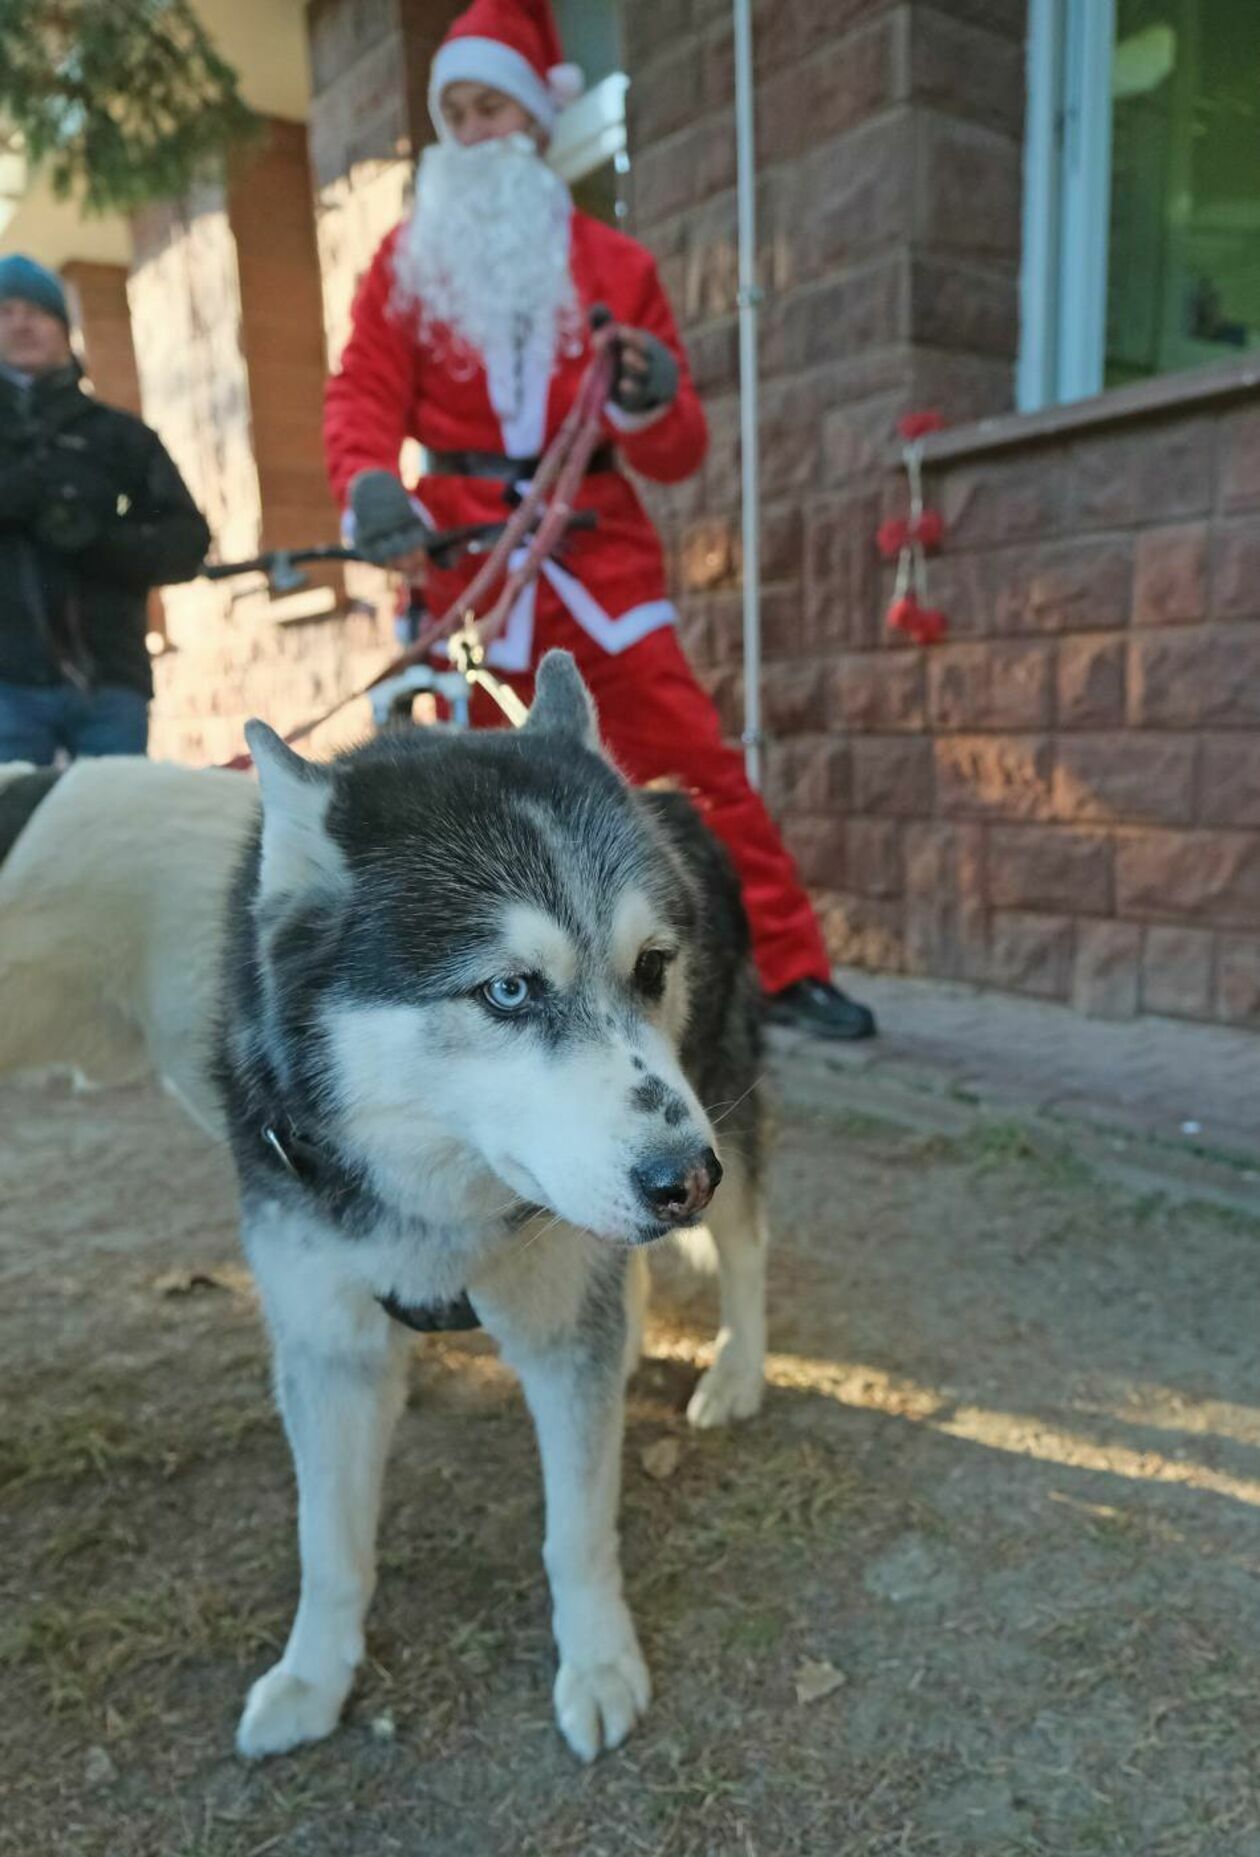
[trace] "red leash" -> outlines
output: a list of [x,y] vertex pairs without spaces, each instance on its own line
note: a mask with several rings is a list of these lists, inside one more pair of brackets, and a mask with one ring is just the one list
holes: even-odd
[[[417,640],[360,688],[344,696],[325,711],[288,732],[283,739],[290,744],[300,742],[350,704],[366,696],[373,688],[425,659],[437,642],[459,629],[473,635],[481,652],[504,630],[517,599],[536,578],[544,562],[564,535],[590,456],[603,437],[603,409],[610,396],[614,364],[613,329],[593,336],[593,353],[573,403],[523,496],[475,577],[439,619],[426,627]],[[498,598],[484,618],[477,618],[477,604],[505,571],[510,557],[537,518],[537,524],[522,561],[506,575]],[[230,769],[249,769],[253,757],[244,752],[221,765]]]

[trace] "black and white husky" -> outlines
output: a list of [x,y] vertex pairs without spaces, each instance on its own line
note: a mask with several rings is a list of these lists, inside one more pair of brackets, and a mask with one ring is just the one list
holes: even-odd
[[716,1357],[688,1408],[693,1423],[708,1427],[756,1410],[763,1380],[765,1236],[759,1200],[758,1009],[738,888],[726,860],[681,796],[631,791],[599,753],[593,708],[570,658],[554,653],[542,663],[534,709],[522,730],[469,735],[427,730],[383,738],[324,766],[303,761],[260,722],[248,730],[260,782],[134,762],[79,764],[45,795],[19,780],[0,787],[0,844],[7,802],[14,842],[0,874],[0,1070],[39,1061],[85,1061],[116,1075],[140,1044],[204,1123],[227,1131],[240,1177],[243,1239],[273,1335],[276,1387],[298,1474],[302,1594],[285,1652],[251,1689],[237,1735],[240,1752],[261,1757],[331,1732],[363,1652],[383,1467],[403,1397],[408,1330],[483,1324],[519,1374],[538,1431],[546,1498],[545,1546],[559,1663],[554,1695],[560,1729],[583,1759],[620,1743],[649,1702],[649,1678],[621,1587],[617,1516],[624,1381],[638,1354],[646,1288],[643,1246],[703,1218],[718,1247],[723,1322]]

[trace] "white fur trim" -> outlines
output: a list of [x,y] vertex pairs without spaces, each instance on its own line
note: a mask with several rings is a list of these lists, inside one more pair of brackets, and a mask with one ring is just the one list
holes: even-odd
[[[504,671],[523,673],[529,669],[534,637],[537,582],[532,580],[522,592],[512,607],[506,627],[487,649],[487,664]],[[509,571],[513,571],[525,561],[527,550],[523,548],[513,551],[509,561]]]
[[676,610],[669,600],[661,599],[644,602],[615,617],[609,614],[574,576],[552,560],[544,560],[541,570],[576,623],[610,655],[619,655],[651,633],[676,622]]
[[554,127],[558,106],[546,82],[524,56],[499,40],[467,36],[445,41],[432,61],[428,100],[430,114],[439,136],[446,140],[450,134],[441,109],[441,94],[449,84],[463,81],[485,84],[515,99],[548,133]]
[[549,68],[547,75],[548,87],[559,108],[563,108],[575,101],[585,92],[585,76],[580,66],[570,62],[563,62]]

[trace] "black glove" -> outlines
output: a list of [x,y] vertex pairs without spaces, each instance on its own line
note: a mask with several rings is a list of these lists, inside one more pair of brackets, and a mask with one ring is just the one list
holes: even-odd
[[[625,362],[626,345],[621,338],[614,340],[612,400],[621,410],[634,414],[654,411],[669,405],[676,396],[679,383],[679,372],[676,360],[667,346],[647,330],[633,330],[646,369],[642,372],[628,371]],[[606,305],[595,304],[589,314],[590,327],[595,331],[607,325],[613,318]]]
[[366,470],[356,475],[349,486],[349,500],[355,523],[354,549],[372,564],[383,565],[427,545],[432,533],[416,511],[403,485],[397,477],[385,470]]

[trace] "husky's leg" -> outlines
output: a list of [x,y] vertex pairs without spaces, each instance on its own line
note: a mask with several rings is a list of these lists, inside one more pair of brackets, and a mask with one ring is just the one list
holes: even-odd
[[641,1250],[632,1251],[627,1260],[625,1298],[626,1320],[625,1346],[623,1357],[623,1377],[627,1382],[641,1361],[651,1285],[650,1270],[646,1256]]
[[489,1322],[520,1377],[537,1429],[547,1506],[544,1560],[550,1582],[559,1666],[553,1693],[558,1725],[573,1751],[586,1761],[623,1741],[650,1700],[650,1681],[623,1593],[617,1523],[623,1430],[628,1304],[621,1258],[613,1258],[599,1266],[575,1329],[542,1343],[529,1339],[495,1316]]
[[393,1427],[405,1401],[406,1336],[363,1288],[329,1278],[294,1254],[274,1260],[288,1268],[266,1268],[266,1254],[253,1256],[273,1336],[276,1388],[297,1474],[301,1589],[297,1611],[282,1659],[251,1687],[237,1733],[238,1752],[260,1758],[327,1735],[335,1727],[363,1652],[363,1622],[375,1583],[375,1541],[384,1466]]
[[759,1409],[764,1389],[767,1226],[757,1184],[739,1157],[732,1155],[706,1221],[718,1256],[721,1323],[713,1365],[702,1376],[688,1404],[687,1415],[693,1427],[709,1428],[752,1415]]

